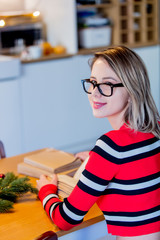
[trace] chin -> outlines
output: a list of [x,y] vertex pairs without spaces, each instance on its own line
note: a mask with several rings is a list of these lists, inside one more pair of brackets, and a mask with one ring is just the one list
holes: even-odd
[[93,112],[93,116],[96,118],[103,118],[107,116],[103,116],[105,115],[98,113],[100,114]]

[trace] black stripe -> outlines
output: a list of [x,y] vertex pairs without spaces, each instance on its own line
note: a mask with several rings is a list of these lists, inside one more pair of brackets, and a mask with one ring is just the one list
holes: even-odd
[[102,191],[95,190],[86,185],[82,182],[79,180],[77,184],[78,187],[83,191],[93,196],[98,196],[102,195]]
[[150,145],[158,141],[159,139],[155,137],[139,142],[130,144],[129,145],[121,146],[118,145],[107,136],[106,135],[102,135],[99,139],[106,143],[108,145],[115,150],[121,152],[123,152],[131,150],[138,148],[144,147],[145,146]]
[[54,198],[58,198],[56,197],[51,196],[46,202],[44,205],[44,210],[46,206],[49,201]]
[[59,210],[62,217],[65,221],[73,225],[75,225],[79,224],[83,221],[83,217],[82,220],[77,221],[72,219],[73,218],[71,218],[65,213],[63,209],[62,204],[59,206]]
[[52,205],[56,204],[52,211],[53,212],[56,208],[58,205],[62,204],[62,202],[55,202],[52,204],[51,205],[49,208],[49,215],[50,213],[50,212]]
[[83,172],[83,175],[88,179],[96,183],[104,186],[108,185],[109,181],[98,177],[91,173],[85,169]]
[[131,222],[126,222],[116,221],[106,220],[107,224],[112,225],[120,226],[129,227],[133,227],[140,226],[156,222],[160,221],[160,216],[159,216],[149,219],[141,221]]
[[121,160],[111,155],[98,146],[96,146],[92,149],[93,150],[91,151],[96,153],[105,159],[106,159],[111,162],[117,164],[121,164]]
[[65,198],[64,201],[65,204],[68,209],[75,214],[80,216],[84,216],[87,212],[88,211],[83,211],[76,208],[68,202],[67,198]]
[[153,186],[144,188],[145,189],[131,190],[125,190],[115,189],[109,188],[111,189],[107,189],[101,194],[105,195],[112,194],[127,195],[138,195],[148,193],[155,190],[160,188],[160,183],[158,183],[154,185]]
[[123,180],[115,178],[112,180],[112,182],[126,185],[134,184],[143,183],[157,178],[160,177],[160,172],[159,172],[152,174],[148,176],[143,177],[135,179],[127,180]]
[[153,156],[159,153],[160,151],[160,147],[158,147],[150,151],[143,153],[138,154],[133,156],[120,159],[115,157],[116,156],[113,156],[108,153],[99,147],[97,146],[95,146],[92,151],[98,154],[109,161],[113,163],[118,164],[118,165],[127,163],[143,159],[143,158],[147,158],[151,156]]
[[157,206],[146,210],[145,210],[134,212],[115,212],[111,211],[113,212],[107,211],[103,211],[104,215],[114,216],[118,216],[119,218],[119,216],[126,217],[136,217],[144,215],[153,213],[160,210],[160,205]]

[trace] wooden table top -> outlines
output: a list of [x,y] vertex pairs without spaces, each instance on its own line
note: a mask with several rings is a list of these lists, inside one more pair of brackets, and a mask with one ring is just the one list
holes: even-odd
[[[58,237],[62,236],[69,233],[83,228],[100,221],[104,219],[103,215],[101,211],[96,204],[92,207],[86,215],[82,224],[74,228],[69,231],[65,231],[59,230],[59,228],[51,222],[51,221],[44,210],[40,201],[37,196],[33,194],[28,193],[19,198],[18,202],[13,205],[14,209],[9,213],[0,213],[0,239],[1,237],[5,240],[17,239],[20,240],[32,240],[41,234],[47,231],[52,231],[56,232]],[[23,157],[32,153],[28,153],[16,156],[3,159],[0,159],[0,173],[15,172],[13,173],[17,174],[17,164],[23,161]],[[30,178],[31,183],[36,186],[36,178]],[[37,151],[42,151],[41,149]],[[23,175],[18,175],[21,176]]]

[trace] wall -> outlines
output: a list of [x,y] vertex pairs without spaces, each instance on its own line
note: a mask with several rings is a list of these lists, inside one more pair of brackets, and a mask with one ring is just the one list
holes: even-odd
[[5,11],[3,12],[13,11],[24,10],[24,1],[22,0],[0,0],[0,12],[1,12]]
[[23,75],[20,79],[20,85],[22,97],[21,98],[23,122],[23,140],[24,152],[49,146],[64,150],[66,151],[75,152],[93,147],[96,140],[101,134],[109,128],[105,119],[96,119],[92,116],[92,112],[88,102],[88,99],[82,88],[80,80],[89,76],[90,72],[89,67],[87,63],[89,56],[75,56],[75,57],[50,61],[27,64],[23,64]]

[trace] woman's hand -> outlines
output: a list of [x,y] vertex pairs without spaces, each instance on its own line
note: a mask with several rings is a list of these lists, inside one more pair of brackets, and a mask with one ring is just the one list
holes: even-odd
[[56,174],[53,174],[51,178],[50,179],[46,176],[45,175],[41,175],[39,180],[35,181],[37,182],[37,187],[39,191],[40,189],[40,188],[48,184],[53,184],[57,186],[58,182],[58,178]]
[[86,158],[89,157],[89,151],[82,151],[84,152],[80,152],[76,154],[75,155],[76,158],[79,158],[83,161],[85,161]]

